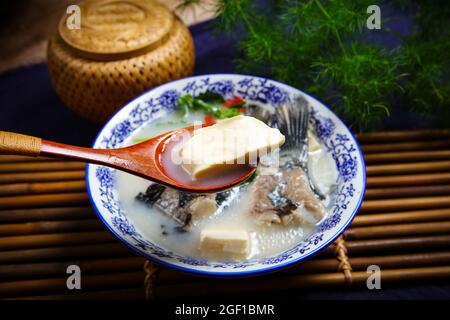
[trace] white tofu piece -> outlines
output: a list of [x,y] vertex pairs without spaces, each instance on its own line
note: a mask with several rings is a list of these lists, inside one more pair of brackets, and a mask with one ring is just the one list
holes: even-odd
[[232,164],[245,164],[250,163],[255,164],[258,157],[268,153],[282,145],[286,139],[278,129],[270,127],[256,118],[240,115],[220,121],[213,125],[195,130],[193,136],[185,143],[181,147],[179,153],[183,169],[194,179],[226,169],[227,165]]
[[209,228],[201,230],[200,239],[200,249],[203,255],[214,258],[229,259],[245,259],[248,255],[250,251],[250,236],[246,230],[242,229],[217,227],[218,228]]

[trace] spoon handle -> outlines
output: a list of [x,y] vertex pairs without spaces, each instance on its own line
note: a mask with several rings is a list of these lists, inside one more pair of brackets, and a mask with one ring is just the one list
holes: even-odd
[[116,150],[110,150],[94,149],[75,146],[49,141],[36,137],[20,134],[10,132],[0,131],[0,154],[8,155],[45,156],[66,159],[70,159],[85,162],[89,162],[101,164],[114,164],[114,160],[109,157],[114,154]]
[[0,154],[17,155],[37,156],[40,154],[42,142],[41,138],[20,134],[2,131],[0,131]]

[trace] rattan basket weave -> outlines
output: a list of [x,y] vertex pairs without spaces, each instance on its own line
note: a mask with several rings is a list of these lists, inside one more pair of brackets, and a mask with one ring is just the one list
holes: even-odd
[[51,80],[58,94],[67,106],[79,114],[97,123],[105,121],[119,108],[142,92],[166,82],[191,75],[194,67],[194,48],[192,38],[188,29],[179,19],[163,6],[150,0],[98,0],[81,3],[81,22],[80,29],[69,29],[66,22],[69,15],[64,16],[60,22],[58,30],[50,39],[48,49],[48,63]]

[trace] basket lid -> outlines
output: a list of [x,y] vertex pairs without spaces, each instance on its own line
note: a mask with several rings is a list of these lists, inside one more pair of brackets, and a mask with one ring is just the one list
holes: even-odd
[[155,47],[166,38],[172,28],[174,16],[166,7],[152,0],[88,0],[79,4],[80,12],[80,29],[69,28],[68,23],[69,18],[73,19],[73,13],[67,13],[59,22],[59,33],[62,39],[71,47],[96,58],[107,58],[112,56],[132,54],[138,51],[147,50]]

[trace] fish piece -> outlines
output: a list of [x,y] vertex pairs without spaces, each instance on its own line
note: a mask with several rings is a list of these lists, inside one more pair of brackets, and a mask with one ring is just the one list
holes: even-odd
[[245,115],[253,117],[269,125],[270,126],[272,119],[273,121],[273,116],[274,112],[262,106],[258,105],[250,104],[245,109]]
[[258,224],[269,226],[273,224],[293,225],[300,225],[304,223],[310,224],[314,224],[321,220],[325,214],[325,209],[321,201],[316,198],[309,185],[306,175],[302,169],[298,168],[293,168],[289,169],[280,169],[277,174],[269,175],[258,175],[254,181],[250,188],[251,199],[249,209],[250,213],[254,216]]
[[282,216],[281,218],[282,222],[282,224],[286,226],[290,225],[303,226],[312,226],[316,224],[319,220],[309,211],[304,208],[304,206],[299,206],[297,209],[293,210],[290,214]]
[[155,202],[154,206],[176,222],[181,226],[187,226],[192,218],[192,215],[188,212],[187,207],[187,200],[182,207],[179,203],[183,203],[182,195],[180,198],[180,192],[170,188],[166,188],[166,190],[162,193],[160,198]]
[[147,205],[151,206],[160,198],[162,193],[166,190],[166,187],[162,185],[156,184],[151,184],[146,190],[145,192],[140,192],[136,197],[136,199],[147,204]]
[[173,189],[157,184],[151,184],[145,192],[141,192],[136,196],[136,200],[142,202],[151,207],[155,207],[163,213],[175,221],[179,226],[184,227],[188,225],[192,218],[192,215],[189,211],[189,204],[198,196],[180,192]]
[[311,142],[308,138],[312,131],[308,130],[310,117],[310,108],[307,99],[301,95],[297,95],[292,99],[288,99],[286,103],[275,109],[274,123],[285,136],[285,144],[280,151],[280,163],[282,167],[286,169],[293,168],[301,168],[306,174],[308,182],[312,191],[316,194],[319,199],[324,200],[327,198],[323,195],[309,178],[308,167],[309,147],[320,147],[317,141]]
[[273,224],[280,224],[282,221],[276,210],[266,210],[268,211],[263,211],[256,215],[257,221],[258,224],[263,225],[270,226]]
[[193,199],[189,205],[189,211],[192,215],[193,219],[195,219],[210,215],[214,213],[217,209],[217,206],[216,197],[213,193],[212,195],[200,196]]
[[225,204],[228,199],[229,199],[232,192],[229,189],[228,191],[224,191],[222,192],[216,193],[216,197],[215,199],[218,206],[222,206],[222,204]]
[[178,224],[178,231],[188,226],[192,220],[196,220],[215,213],[219,210],[222,210],[230,204],[231,200],[235,198],[237,194],[237,190],[231,191],[227,191],[214,194],[198,194],[182,192],[157,184],[151,184],[145,192],[140,192],[136,197],[137,200],[142,202],[151,207],[153,206],[172,219]]
[[322,203],[316,196],[307,174],[308,150],[310,146],[317,151],[320,146],[314,138],[309,142],[308,135],[313,136],[308,130],[309,120],[309,106],[308,101],[300,95],[290,99],[275,110],[274,123],[285,137],[285,143],[279,151],[279,166],[271,166],[271,170],[264,170],[273,174],[259,176],[254,183],[251,213],[255,215],[258,222],[267,224],[278,223],[278,220],[266,212],[278,215],[280,223],[285,225],[298,224],[311,220],[308,214],[312,215],[313,220],[317,222],[323,218],[325,211]]
[[253,183],[250,187],[250,192],[251,197],[250,204],[250,211],[255,217],[258,224],[270,226],[272,223],[279,224],[281,220],[271,200],[268,196],[277,186],[278,182],[278,177],[275,175],[257,175]]
[[318,200],[309,185],[308,178],[303,170],[299,168],[291,168],[293,169],[282,171],[284,182],[285,180],[284,196],[289,199],[293,202],[297,204],[302,204],[307,210],[313,214],[315,218],[319,221],[324,217],[325,211],[323,205],[320,200]]

